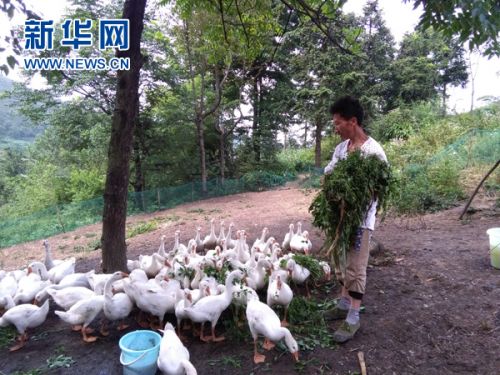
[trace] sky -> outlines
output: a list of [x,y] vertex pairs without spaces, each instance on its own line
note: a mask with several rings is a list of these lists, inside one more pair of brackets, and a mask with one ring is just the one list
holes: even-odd
[[[487,103],[479,100],[481,97],[490,96],[500,97],[500,57],[489,59],[474,53],[471,57],[474,79],[474,109]],[[403,35],[414,30],[420,15],[420,10],[413,10],[412,3],[404,3],[400,0],[379,0],[383,15],[387,25],[398,43],[402,40]],[[59,20],[66,6],[66,0],[27,0],[27,4],[31,5],[45,19]],[[461,112],[471,110],[471,82],[464,88],[453,88],[449,90],[450,97],[448,101],[449,109]],[[344,7],[345,11],[361,14],[365,0],[348,0]],[[0,12],[0,36],[7,35],[9,24],[5,15]],[[33,82],[32,87],[38,87],[44,84],[42,79],[38,78]],[[19,79],[19,75],[15,71],[8,75],[12,79]],[[18,17],[13,21],[21,25],[24,21]]]

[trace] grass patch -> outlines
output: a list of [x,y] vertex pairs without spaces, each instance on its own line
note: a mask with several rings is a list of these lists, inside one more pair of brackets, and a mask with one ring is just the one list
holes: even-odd
[[75,362],[72,357],[63,355],[64,354],[60,354],[58,355],[52,356],[46,360],[47,366],[50,369],[65,368],[69,368]]
[[155,220],[150,220],[152,221],[144,222],[142,221],[134,225],[131,225],[126,234],[126,238],[131,238],[135,236],[153,231],[157,229],[158,227],[158,222]]
[[80,245],[77,245],[73,247],[73,251],[77,253],[84,252],[86,248],[84,246]]
[[299,346],[301,351],[313,350],[317,347],[334,349],[336,345],[332,339],[331,335],[323,317],[323,313],[335,305],[333,300],[321,302],[311,299],[307,299],[301,296],[296,296],[292,301],[289,308],[289,315],[291,326],[291,330]]
[[219,359],[208,360],[208,364],[211,366],[225,367],[228,366],[235,368],[241,368],[241,360],[239,357],[229,356],[224,356]]
[[83,235],[87,238],[93,238],[97,236],[97,233],[91,232],[92,233],[87,233]]
[[101,240],[100,238],[96,238],[88,243],[87,246],[88,250],[93,251],[97,250],[101,248]]
[[17,334],[16,330],[13,326],[9,326],[4,328],[0,328],[0,348],[6,348],[13,343]]
[[191,209],[187,210],[187,213],[191,213],[200,214],[204,212],[204,209],[200,208],[193,208],[195,209]]
[[[14,375],[40,375],[43,373],[42,370],[43,369],[34,369],[30,370],[22,371],[17,371],[11,374]],[[1,374],[3,374],[2,372]]]

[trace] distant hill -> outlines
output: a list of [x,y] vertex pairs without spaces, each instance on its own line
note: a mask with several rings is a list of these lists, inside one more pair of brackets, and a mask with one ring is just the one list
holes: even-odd
[[[33,142],[37,135],[43,132],[43,128],[33,125],[30,120],[19,114],[15,109],[15,101],[12,99],[0,99],[0,148],[13,147],[21,147]],[[12,81],[7,78],[0,76],[0,93],[10,90],[13,86]]]

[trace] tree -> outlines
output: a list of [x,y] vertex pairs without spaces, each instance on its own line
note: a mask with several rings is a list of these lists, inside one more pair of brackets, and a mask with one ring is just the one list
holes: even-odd
[[410,103],[431,100],[441,95],[444,111],[446,107],[447,90],[448,86],[466,85],[468,76],[466,62],[463,49],[457,40],[446,40],[440,32],[436,32],[431,29],[419,30],[413,33],[405,35],[401,44],[399,54],[393,65],[393,89],[396,102],[392,103],[395,107],[402,103]]
[[[16,56],[21,54],[22,49],[19,36],[16,30],[11,29],[9,35],[5,36],[2,44],[0,44],[0,55],[5,56],[4,50],[8,53],[6,58],[6,62],[0,65],[0,71],[7,75],[9,74],[9,69],[13,69],[18,63]],[[40,19],[40,16],[27,7],[23,0],[2,0],[0,3],[0,12],[6,13],[10,21],[13,18],[15,14],[20,14],[25,15],[29,19]],[[7,50],[8,46],[11,50]]]
[[140,50],[146,0],[125,0],[122,18],[130,20],[130,48],[125,51],[117,51],[117,57],[129,57],[131,69],[119,71],[117,75],[117,85],[115,105],[112,121],[112,127],[108,153],[108,167],[104,193],[103,226],[101,241],[102,247],[102,270],[107,273],[119,270],[126,270],[126,248],[125,237],[129,175],[129,164],[133,141],[133,134],[136,121],[138,102],[138,92],[140,72],[143,62]]
[[490,56],[500,56],[500,45],[499,41],[500,27],[500,3],[496,0],[467,1],[457,0],[404,0],[406,3],[412,1],[415,9],[422,5],[424,10],[421,17],[419,25],[424,28],[428,28],[432,27],[434,30],[441,31],[448,40],[458,37],[460,43],[468,42],[469,49],[479,48],[484,49],[484,54]]

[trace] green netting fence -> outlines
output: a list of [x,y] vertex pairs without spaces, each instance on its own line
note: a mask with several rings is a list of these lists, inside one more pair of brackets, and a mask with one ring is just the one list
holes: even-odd
[[[456,138],[454,142],[442,148],[431,157],[419,163],[409,163],[399,166],[401,170],[399,189],[391,204],[400,214],[416,214],[446,208],[454,204],[459,200],[466,198],[466,193],[460,183],[468,176],[462,172],[481,171],[486,171],[500,159],[500,130],[474,129]],[[500,170],[497,169],[483,186],[488,188],[493,194],[500,189]]]
[[[285,173],[278,175],[263,171],[258,171],[245,174],[241,179],[226,179],[222,182],[219,178],[207,181],[207,192],[203,194],[201,181],[195,181],[182,185],[155,189],[136,193],[132,192],[128,195],[127,215],[142,213],[146,213],[171,208],[184,203],[197,201],[209,198],[234,194],[250,191],[259,191],[279,186],[296,178],[295,173]],[[53,206],[26,216],[14,218],[0,222],[0,248],[10,246],[15,244],[48,237],[57,234],[70,231],[82,226],[96,223],[102,220],[103,198],[99,197],[95,199]]]
[[428,161],[429,164],[439,162],[445,159],[452,159],[455,164],[461,169],[487,164],[493,165],[496,161],[500,159],[500,130],[473,129],[457,139],[455,142],[445,147]]

